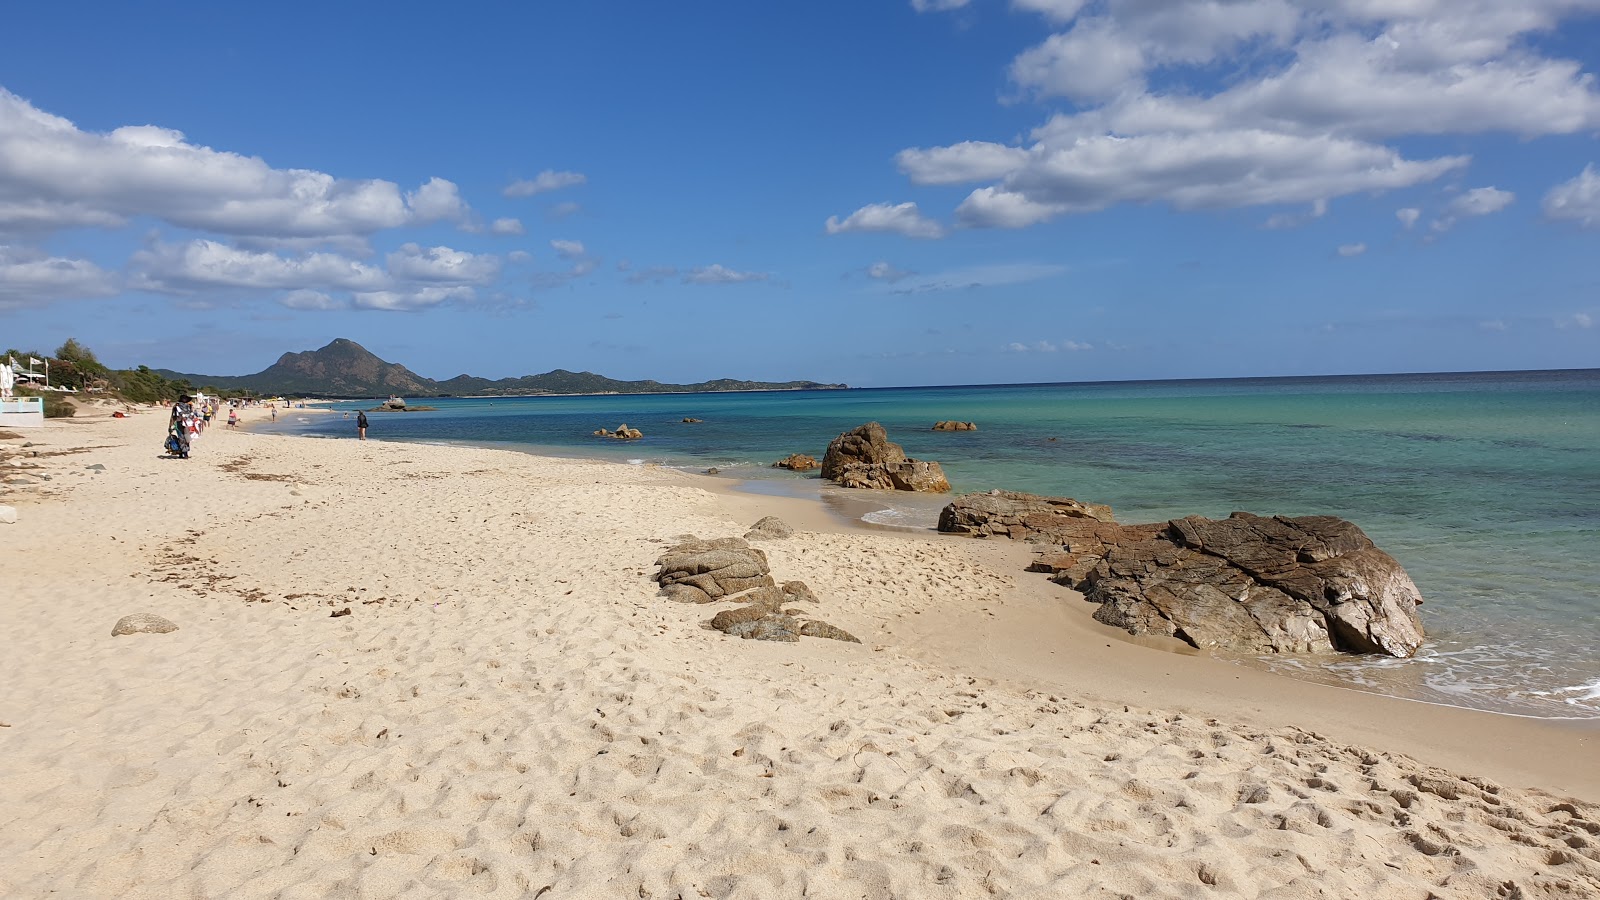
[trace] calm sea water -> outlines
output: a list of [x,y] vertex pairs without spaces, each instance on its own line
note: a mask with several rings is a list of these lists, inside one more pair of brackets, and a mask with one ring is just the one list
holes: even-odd
[[[721,470],[756,491],[829,495],[817,479],[772,470],[769,463],[797,450],[818,456],[838,433],[872,419],[881,422],[910,455],[940,461],[956,491],[1012,489],[1111,503],[1120,522],[1156,521],[1194,513],[1220,517],[1238,509],[1263,514],[1334,514],[1354,521],[1408,570],[1423,592],[1428,644],[1415,660],[1245,660],[1293,675],[1420,700],[1536,716],[1600,719],[1600,369],[1583,371],[846,390],[838,391],[420,401],[438,411],[372,415],[373,438],[513,447],[542,452]],[[931,528],[943,499],[894,494],[866,506],[869,521],[912,528]],[[353,436],[351,420],[290,415],[278,427],[329,436]],[[619,445],[590,435],[625,422],[644,431],[644,440]],[[941,418],[975,421],[978,432],[932,433],[930,425]]]

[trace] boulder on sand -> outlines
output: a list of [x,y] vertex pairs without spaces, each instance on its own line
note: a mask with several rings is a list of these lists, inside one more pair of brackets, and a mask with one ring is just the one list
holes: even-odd
[[976,536],[1003,536],[1035,542],[1066,543],[1093,530],[1096,524],[1115,524],[1111,506],[1087,503],[1068,498],[1042,496],[1028,493],[996,490],[984,493],[971,493],[958,496],[941,511],[937,531]]
[[746,540],[763,539],[785,539],[793,536],[795,530],[776,516],[767,516],[757,521],[744,536]]
[[822,463],[822,476],[848,488],[934,492],[947,492],[951,488],[938,463],[908,458],[901,446],[888,440],[885,430],[878,422],[869,422],[839,436],[830,443]]
[[179,626],[163,617],[148,613],[137,613],[125,616],[118,620],[113,629],[112,635],[117,636],[141,633],[168,633],[178,630]]
[[1169,634],[1200,648],[1257,653],[1308,653],[1334,651],[1382,654],[1408,659],[1422,645],[1424,634],[1417,608],[1423,602],[1419,591],[1397,561],[1379,549],[1356,525],[1333,516],[1265,517],[1238,512],[1223,521],[1194,516],[1169,522],[1152,538],[1113,545],[1079,575],[1066,571],[1053,579],[1079,589],[1089,601],[1101,604],[1094,618],[1137,634]]
[[796,608],[784,608],[784,604],[802,601],[816,603],[816,598],[803,582],[791,581],[781,587],[761,587],[733,600],[747,600],[747,605],[719,612],[708,623],[711,628],[743,639],[794,642],[805,636],[860,643],[853,635],[821,620],[802,618],[803,612]]
[[742,539],[728,538],[706,541],[692,538],[668,549],[656,562],[659,570],[655,578],[669,598],[680,602],[707,603],[757,587],[775,587],[765,555],[761,550],[751,548]]

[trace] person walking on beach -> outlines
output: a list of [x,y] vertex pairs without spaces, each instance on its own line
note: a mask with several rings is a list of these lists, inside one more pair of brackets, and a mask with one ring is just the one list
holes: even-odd
[[357,420],[358,435],[359,439],[364,441],[366,438],[366,433],[368,425],[368,420],[364,411],[358,411]]
[[227,423],[229,428],[237,428],[238,420],[238,414],[237,409],[230,409]]

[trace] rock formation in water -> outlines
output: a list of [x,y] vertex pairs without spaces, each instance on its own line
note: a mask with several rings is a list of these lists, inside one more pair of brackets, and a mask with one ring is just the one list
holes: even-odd
[[598,436],[621,440],[636,440],[643,437],[642,432],[623,423],[614,431],[608,431],[603,429],[594,431],[593,436]]
[[946,492],[951,488],[938,463],[912,459],[906,456],[901,446],[888,440],[885,430],[878,422],[870,422],[841,435],[830,443],[822,463],[822,476],[848,488],[935,492]]
[[1158,524],[1122,525],[1113,522],[1109,509],[1072,500],[1003,493],[961,496],[941,513],[940,531],[1058,543],[1062,549],[1041,554],[1029,569],[1051,573],[1053,581],[1081,591],[1086,600],[1100,605],[1094,618],[1132,633],[1177,637],[1198,648],[1253,653],[1310,653],[1338,651],[1412,657],[1425,638],[1417,608],[1423,601],[1414,583],[1394,559],[1376,547],[1356,525],[1333,516],[1263,517],[1238,512],[1223,521],[1194,516]]
[[937,422],[932,426],[932,430],[937,431],[977,431],[976,423],[948,420]]
[[818,467],[820,463],[813,457],[806,454],[795,453],[771,464],[775,468],[782,468],[797,471],[809,471]]

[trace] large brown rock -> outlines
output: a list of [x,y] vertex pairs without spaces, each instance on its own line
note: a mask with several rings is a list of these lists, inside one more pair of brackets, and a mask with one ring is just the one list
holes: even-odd
[[932,426],[932,430],[937,431],[977,431],[976,423],[948,420],[937,422]]
[[841,435],[830,443],[822,463],[822,477],[848,488],[934,492],[946,492],[951,488],[938,463],[912,459],[906,456],[901,446],[888,440],[885,430],[878,422],[870,422]]
[[751,548],[741,539],[728,538],[713,541],[689,540],[669,548],[656,562],[659,570],[655,578],[670,599],[682,602],[706,603],[758,587],[775,587],[765,555],[761,550]]
[[795,471],[809,471],[818,467],[820,463],[813,457],[806,454],[795,453],[783,459],[773,463],[771,467],[789,469]]
[[1262,517],[1237,512],[1224,521],[1195,516],[1171,521],[1154,537],[1109,545],[1102,557],[1060,572],[1053,579],[1083,591],[1086,599],[1101,605],[1094,618],[1136,633],[1174,636],[1200,648],[1256,653],[1298,653],[1338,651],[1411,657],[1421,645],[1425,636],[1417,610],[1423,598],[1397,561],[1376,547],[1356,525],[1332,516]]
[[[1104,532],[1106,536],[1100,543],[1125,540],[1109,506],[1081,502],[1070,498],[1050,497],[1012,491],[992,491],[985,493],[971,493],[958,496],[941,511],[938,526],[939,532],[984,536],[1004,536],[1027,541],[1066,544]],[[1102,530],[1101,525],[1112,526]]]

